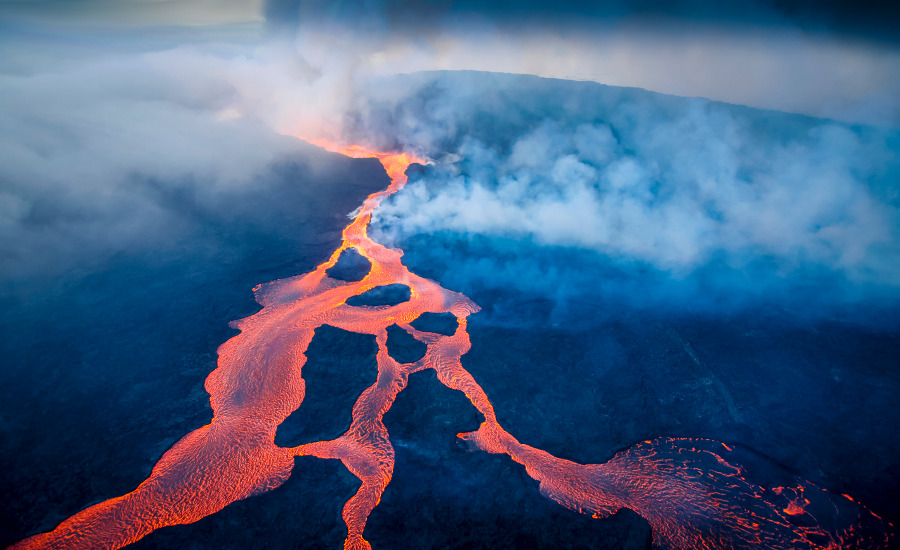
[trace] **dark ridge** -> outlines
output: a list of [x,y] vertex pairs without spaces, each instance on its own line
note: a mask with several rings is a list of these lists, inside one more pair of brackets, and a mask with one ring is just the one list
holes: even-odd
[[316,329],[314,337],[306,353],[308,359],[302,370],[302,375],[306,383],[306,395],[301,406],[277,428],[275,444],[286,447],[317,441],[334,439],[343,434],[350,425],[352,408],[356,400],[363,390],[375,382],[377,375],[377,365],[375,359],[377,347],[373,336],[350,332],[327,325],[323,325]]
[[524,468],[505,457],[470,451],[455,434],[475,429],[483,419],[461,392],[451,390],[440,384],[433,369],[410,375],[407,386],[383,418],[395,450],[394,477],[367,523],[366,536],[374,548],[389,548],[398,550],[447,548],[475,550],[500,548],[557,549],[630,549],[649,550],[651,541],[649,524],[633,512],[625,510],[608,519],[598,520],[571,511],[540,495],[538,483],[529,477]]
[[334,266],[326,270],[326,275],[331,278],[338,280],[349,282],[357,282],[363,279],[369,272],[371,268],[371,262],[357,251],[356,248],[348,248],[342,252]]
[[347,305],[354,306],[387,306],[396,305],[410,300],[411,294],[410,288],[406,285],[402,284],[389,284],[375,287],[359,295],[351,297],[346,301]]
[[424,357],[427,350],[427,345],[416,339],[407,332],[395,324],[387,328],[388,337],[387,342],[388,354],[395,360],[401,363],[412,363]]
[[458,324],[456,316],[451,313],[438,313],[426,312],[421,315],[410,324],[419,331],[435,333],[450,336],[454,334],[457,328]]

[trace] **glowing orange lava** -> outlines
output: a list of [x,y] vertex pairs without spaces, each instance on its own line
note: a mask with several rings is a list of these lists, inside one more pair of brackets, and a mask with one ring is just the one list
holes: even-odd
[[[602,519],[623,508],[631,508],[651,523],[655,545],[674,548],[886,548],[897,540],[873,513],[844,496],[834,496],[804,481],[796,488],[765,489],[744,478],[744,470],[726,460],[731,447],[709,440],[659,438],[638,443],[602,464],[579,465],[519,442],[499,425],[492,405],[482,388],[461,365],[461,358],[470,348],[466,317],[480,309],[465,296],[411,273],[401,262],[402,252],[375,243],[366,233],[371,214],[380,201],[406,184],[405,170],[412,162],[423,162],[411,155],[372,151],[356,146],[344,148],[318,143],[348,156],[379,158],[393,181],[387,189],[370,195],[343,233],[343,242],[330,258],[308,274],[268,283],[253,289],[263,310],[232,324],[242,332],[218,347],[218,366],[205,381],[214,413],[213,421],[183,437],[158,461],[149,478],[128,494],[92,506],[63,521],[53,532],[36,535],[11,547],[18,549],[57,548],[120,548],[163,526],[191,523],[218,511],[230,503],[280,486],[291,474],[295,455],[340,460],[362,483],[356,494],[345,504],[342,515],[348,529],[344,549],[371,548],[363,537],[366,521],[393,476],[394,452],[383,418],[412,373],[433,368],[442,384],[463,392],[486,420],[477,431],[459,435],[484,451],[508,455],[540,483],[540,493],[570,509]],[[377,338],[377,378],[355,401],[350,428],[337,439],[284,448],[274,445],[276,429],[305,399],[302,371],[315,330],[325,324]],[[387,327],[396,324],[428,347],[424,358],[401,365],[387,354]],[[411,300],[392,306],[358,307],[346,305],[347,299],[388,283],[408,285]],[[371,271],[359,282],[339,281],[326,276],[344,250],[353,247],[371,262]],[[456,332],[449,336],[419,331],[409,324],[425,312],[452,313],[457,319]],[[811,500],[850,510],[825,519],[812,517],[808,509]]]

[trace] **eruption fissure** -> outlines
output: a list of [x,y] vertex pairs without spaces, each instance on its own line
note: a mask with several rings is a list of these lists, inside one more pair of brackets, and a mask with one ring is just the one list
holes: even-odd
[[[402,252],[374,242],[366,232],[372,213],[382,200],[406,184],[405,170],[411,163],[423,161],[407,153],[383,153],[356,146],[343,148],[312,142],[351,157],[378,157],[391,179],[390,187],[369,196],[344,231],[342,245],[311,273],[258,286],[253,291],[263,310],[232,324],[242,332],[218,347],[218,366],[205,381],[214,413],[213,421],[183,437],[158,461],[149,478],[128,494],[91,506],[66,520],[50,533],[38,534],[12,546],[16,549],[120,548],[163,526],[192,523],[238,500],[276,488],[289,479],[296,455],[338,460],[362,482],[358,490],[344,505],[342,515],[347,527],[346,550],[371,548],[363,536],[368,516],[378,503],[393,474],[394,450],[382,419],[413,373],[432,368],[443,385],[463,393],[485,419],[478,430],[458,436],[485,452],[508,455],[538,481],[543,495],[574,511],[602,518],[629,507],[650,522],[656,546],[676,548],[881,548],[897,542],[892,527],[849,497],[832,495],[808,482],[797,481],[797,486],[766,488],[748,480],[744,470],[727,459],[733,448],[710,440],[661,438],[636,444],[601,464],[578,464],[521,443],[501,427],[488,396],[460,361],[471,346],[466,319],[480,308],[468,298],[410,272],[401,261]],[[315,330],[325,324],[353,332],[376,336],[377,379],[355,400],[350,428],[338,438],[286,448],[275,445],[276,428],[303,403],[306,389],[302,371]],[[427,346],[423,358],[402,364],[388,354],[388,328],[395,325]],[[368,273],[356,282],[333,279],[327,273],[350,247],[372,264]],[[409,300],[387,305],[356,307],[346,302],[375,288],[401,284],[409,288]],[[452,314],[456,319],[456,330],[422,331],[411,324],[424,314]]]

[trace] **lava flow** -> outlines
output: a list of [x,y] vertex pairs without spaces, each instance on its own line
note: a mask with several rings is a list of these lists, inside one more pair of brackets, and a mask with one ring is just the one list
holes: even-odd
[[[649,521],[656,546],[674,548],[885,548],[897,542],[891,526],[848,497],[832,495],[808,482],[797,481],[797,487],[762,487],[746,479],[744,470],[726,459],[733,450],[720,442],[663,438],[635,445],[602,464],[579,465],[518,442],[500,426],[487,395],[461,364],[461,358],[470,348],[466,318],[480,309],[466,297],[412,273],[401,263],[402,251],[386,248],[367,237],[367,226],[380,201],[406,184],[405,170],[412,162],[423,162],[411,155],[374,152],[361,147],[326,147],[349,156],[379,158],[392,180],[388,189],[370,195],[343,233],[343,242],[330,258],[308,274],[263,284],[253,290],[263,310],[233,324],[242,332],[218,347],[218,366],[205,381],[214,413],[213,421],[183,437],[158,461],[149,478],[130,493],[87,508],[62,522],[55,530],[26,539],[11,548],[120,548],[163,526],[192,523],[236,501],[280,486],[291,474],[295,455],[340,460],[362,483],[356,494],[347,501],[341,513],[348,529],[344,549],[371,548],[363,537],[366,521],[393,476],[394,452],[383,418],[412,373],[433,368],[442,384],[463,392],[486,420],[477,431],[459,435],[484,451],[509,455],[540,483],[540,493],[573,510],[602,518],[628,507]],[[274,445],[276,428],[303,403],[306,389],[301,370],[316,329],[326,324],[353,332],[375,335],[377,346],[377,378],[355,401],[350,428],[337,439],[284,448]],[[399,363],[387,354],[387,328],[395,324],[428,346],[424,357],[413,363]],[[411,299],[395,306],[351,307],[346,300],[377,287],[392,284],[408,285]],[[350,247],[372,262],[369,273],[358,282],[338,281],[326,273]],[[421,332],[409,324],[425,312],[453,314],[458,320],[454,335]]]

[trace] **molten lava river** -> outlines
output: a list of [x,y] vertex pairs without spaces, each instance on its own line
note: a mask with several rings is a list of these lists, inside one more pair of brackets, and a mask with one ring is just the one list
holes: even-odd
[[[330,258],[308,274],[268,283],[253,289],[262,311],[233,323],[241,332],[218,347],[218,365],[205,381],[214,413],[212,422],[186,435],[162,456],[149,477],[132,492],[89,507],[62,522],[51,532],[35,535],[12,546],[16,549],[61,548],[121,548],[164,526],[191,523],[220,510],[231,503],[278,487],[289,478],[297,455],[339,460],[362,482],[357,492],[344,504],[342,516],[347,528],[344,549],[371,548],[364,536],[366,522],[392,477],[395,454],[383,418],[412,373],[432,368],[443,385],[462,392],[485,419],[478,430],[458,436],[487,453],[506,454],[539,482],[541,494],[572,510],[600,519],[627,507],[644,517],[652,527],[654,546],[664,548],[885,548],[898,543],[893,527],[846,495],[834,495],[804,480],[782,488],[758,485],[745,477],[746,470],[730,458],[731,447],[711,440],[662,438],[640,442],[600,464],[577,464],[519,442],[498,423],[491,401],[476,380],[462,366],[460,357],[471,348],[466,319],[480,308],[466,297],[410,272],[402,262],[402,252],[377,244],[366,233],[371,214],[383,199],[406,184],[405,168],[420,160],[408,154],[388,154],[352,147],[341,149],[317,143],[349,156],[379,158],[392,180],[388,189],[370,195],[343,233],[343,242]],[[339,438],[286,448],[275,445],[276,428],[304,402],[306,352],[317,328],[326,324],[353,332],[374,335],[378,344],[376,380],[356,399],[349,428]],[[413,363],[400,363],[387,354],[387,328],[395,324],[428,347],[424,357]],[[344,250],[353,248],[372,263],[368,275],[356,282],[339,281],[326,275]],[[350,306],[346,301],[379,286],[400,284],[410,288],[409,301],[385,306]],[[454,334],[448,335],[419,331],[410,324],[425,312],[452,314],[458,320]]]

